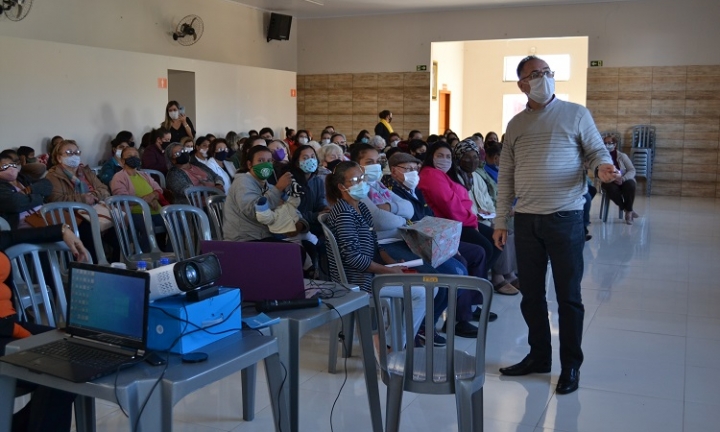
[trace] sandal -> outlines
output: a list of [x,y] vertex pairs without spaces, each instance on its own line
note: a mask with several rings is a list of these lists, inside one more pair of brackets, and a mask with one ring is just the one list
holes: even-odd
[[519,294],[519,290],[517,289],[512,285],[508,283],[505,283],[494,287],[495,292],[498,294],[512,296]]

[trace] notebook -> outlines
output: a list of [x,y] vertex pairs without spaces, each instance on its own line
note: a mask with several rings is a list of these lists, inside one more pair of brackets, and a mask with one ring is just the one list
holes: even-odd
[[74,382],[85,382],[115,372],[120,365],[135,362],[145,352],[147,341],[147,325],[150,275],[146,272],[140,272],[71,262],[69,273],[69,297],[65,331],[67,336],[61,340],[1,357],[0,361],[26,368],[32,371],[59,377]]
[[201,241],[201,247],[202,253],[215,253],[221,263],[222,275],[216,283],[222,286],[240,288],[242,295],[242,301],[254,302],[266,300],[285,300],[306,298],[303,274],[301,249],[298,245],[288,242],[246,242],[224,241]]

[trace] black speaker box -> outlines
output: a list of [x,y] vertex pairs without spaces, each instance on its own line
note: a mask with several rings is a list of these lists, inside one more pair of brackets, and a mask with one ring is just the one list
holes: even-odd
[[268,29],[267,39],[268,43],[272,40],[289,40],[291,26],[292,20],[292,16],[279,14],[275,13],[271,13],[270,21]]

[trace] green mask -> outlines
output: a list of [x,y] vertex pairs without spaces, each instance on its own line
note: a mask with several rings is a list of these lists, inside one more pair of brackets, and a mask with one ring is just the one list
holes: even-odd
[[273,166],[271,162],[263,162],[252,167],[254,173],[260,180],[265,180],[272,176],[274,172]]
[[33,157],[35,158],[26,158],[26,163],[37,163],[37,157]]

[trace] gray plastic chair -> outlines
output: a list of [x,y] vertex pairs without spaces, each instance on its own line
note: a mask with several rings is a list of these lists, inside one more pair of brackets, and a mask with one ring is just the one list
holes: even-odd
[[226,200],[226,196],[225,194],[209,196],[208,200],[207,207],[211,225],[213,230],[213,234],[216,240],[223,240],[223,219],[224,205]]
[[[493,286],[489,281],[475,277],[432,274],[409,274],[405,275],[379,275],[374,277],[372,292],[376,308],[380,308],[382,288],[402,286],[404,293],[404,325],[409,348],[405,350],[395,346],[392,353],[380,348],[380,363],[381,378],[388,388],[386,402],[386,432],[398,432],[403,391],[430,394],[456,394],[459,432],[478,432],[483,430],[483,388],[485,380],[485,351],[487,326],[493,293]],[[433,348],[431,343],[426,347],[412,348],[413,327],[411,287],[425,287],[426,293],[426,304],[425,329],[434,328],[433,311],[434,287],[447,287],[449,302],[447,312],[447,323],[455,323],[458,289],[467,289],[481,292],[484,301],[479,322],[475,355],[454,349],[454,324],[447,325],[447,347]],[[385,332],[379,332],[380,346],[386,346]],[[382,325],[382,316],[377,316],[378,325]]]
[[[40,213],[49,224],[67,224],[72,227],[75,234],[79,237],[78,222],[79,217],[81,222],[88,223],[85,219],[77,215],[75,211],[84,211],[90,217],[91,230],[93,238],[93,243],[97,257],[97,264],[102,265],[109,265],[104,250],[100,228],[98,215],[95,209],[91,206],[86,204],[74,202],[54,202],[43,205],[40,210]],[[66,216],[69,216],[69,220],[66,220]]]
[[0,231],[10,231],[11,229],[11,228],[8,222],[4,218],[0,218]]
[[[115,229],[120,245],[122,258],[125,263],[134,266],[139,261],[147,261],[150,268],[154,268],[161,258],[165,257],[174,260],[176,254],[163,252],[159,249],[155,236],[155,228],[152,223],[150,206],[142,198],[128,195],[116,195],[107,199],[105,203],[109,207]],[[148,238],[150,250],[146,252],[141,249],[139,239],[138,230],[131,215],[132,206],[141,206],[144,223],[144,230]]]
[[[35,323],[56,327],[63,323],[67,312],[67,302],[62,277],[60,272],[59,255],[66,255],[66,259],[72,259],[69,249],[65,243],[33,244],[21,244],[9,247],[4,252],[10,260],[12,265],[12,279],[14,284],[16,308],[20,321],[29,321],[28,309],[32,309],[32,316]],[[41,261],[40,256],[46,257],[52,274],[45,274]]]
[[[609,195],[601,187],[597,189],[601,195],[600,213],[599,214],[601,219],[604,223],[607,222],[610,204],[612,203],[609,198]],[[623,219],[623,212],[618,206],[618,214],[619,212],[618,218]]]
[[199,186],[188,187],[184,192],[189,204],[198,208],[203,209],[207,208],[209,197],[216,195],[220,195],[224,193],[218,189],[213,187]]
[[161,215],[165,223],[172,246],[178,261],[194,257],[200,254],[200,240],[212,240],[211,230],[208,218],[204,211],[196,207],[189,205],[170,205],[161,208]]
[[148,174],[154,178],[158,183],[162,189],[166,189],[166,180],[165,176],[161,171],[149,169],[141,169],[139,170]]

